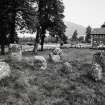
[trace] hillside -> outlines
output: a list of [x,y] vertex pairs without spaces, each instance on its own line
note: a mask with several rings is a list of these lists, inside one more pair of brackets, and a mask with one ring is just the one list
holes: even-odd
[[84,26],[76,24],[71,22],[65,21],[65,25],[67,26],[66,33],[67,36],[70,37],[71,37],[74,31],[77,30],[78,32],[79,37],[80,36],[85,35],[86,29]]

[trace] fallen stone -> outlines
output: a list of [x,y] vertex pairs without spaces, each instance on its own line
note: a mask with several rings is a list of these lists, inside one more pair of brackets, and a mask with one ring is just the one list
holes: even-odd
[[30,65],[40,69],[45,70],[47,67],[47,63],[46,59],[42,56],[35,56],[31,57],[25,57],[23,58],[23,62],[25,62]]
[[61,55],[59,56],[63,55],[63,51],[59,48],[54,48],[56,49],[53,49],[52,53],[55,55]]
[[10,67],[6,62],[0,62],[0,80],[6,78],[4,77],[9,77],[11,72]]
[[37,63],[37,64],[41,64],[41,65],[40,69],[45,70],[47,67],[47,63],[46,59],[42,56],[34,56],[34,64]]

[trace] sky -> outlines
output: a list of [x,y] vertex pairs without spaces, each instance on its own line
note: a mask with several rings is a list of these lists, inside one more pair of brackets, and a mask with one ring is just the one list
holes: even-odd
[[97,28],[101,26],[105,21],[105,11],[104,13],[105,9],[105,0],[63,0],[65,8],[65,13],[64,11],[65,18],[64,20],[72,22],[78,24],[82,25],[86,27],[90,25],[92,28]]

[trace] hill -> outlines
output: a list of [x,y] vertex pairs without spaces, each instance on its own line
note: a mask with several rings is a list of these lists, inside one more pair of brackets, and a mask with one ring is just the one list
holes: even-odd
[[65,21],[65,25],[67,26],[66,33],[66,35],[70,38],[73,34],[73,33],[76,29],[78,33],[78,36],[82,36],[85,35],[86,29],[84,26],[80,25],[67,21]]

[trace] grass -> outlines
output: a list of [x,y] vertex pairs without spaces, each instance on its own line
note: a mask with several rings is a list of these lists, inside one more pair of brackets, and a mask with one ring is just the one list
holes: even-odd
[[[28,64],[22,61],[20,62],[14,61],[10,61],[6,60],[6,61],[10,66],[12,71],[11,76],[6,78],[1,81],[0,82],[0,105],[105,105],[105,79],[104,81],[105,75],[103,72],[103,77],[102,81],[96,82],[95,82],[90,78],[87,75],[88,71],[91,68],[92,56],[96,51],[88,49],[79,49],[71,48],[69,49],[63,49],[63,51],[65,55],[65,59],[71,63],[73,67],[73,72],[71,73],[66,73],[62,71],[62,64],[60,63],[55,64],[48,61],[48,66],[47,70],[39,70],[39,69]],[[47,58],[50,51],[45,50],[47,51],[39,52],[39,55],[43,55],[46,59]],[[24,56],[33,56],[29,53],[25,53]]]

